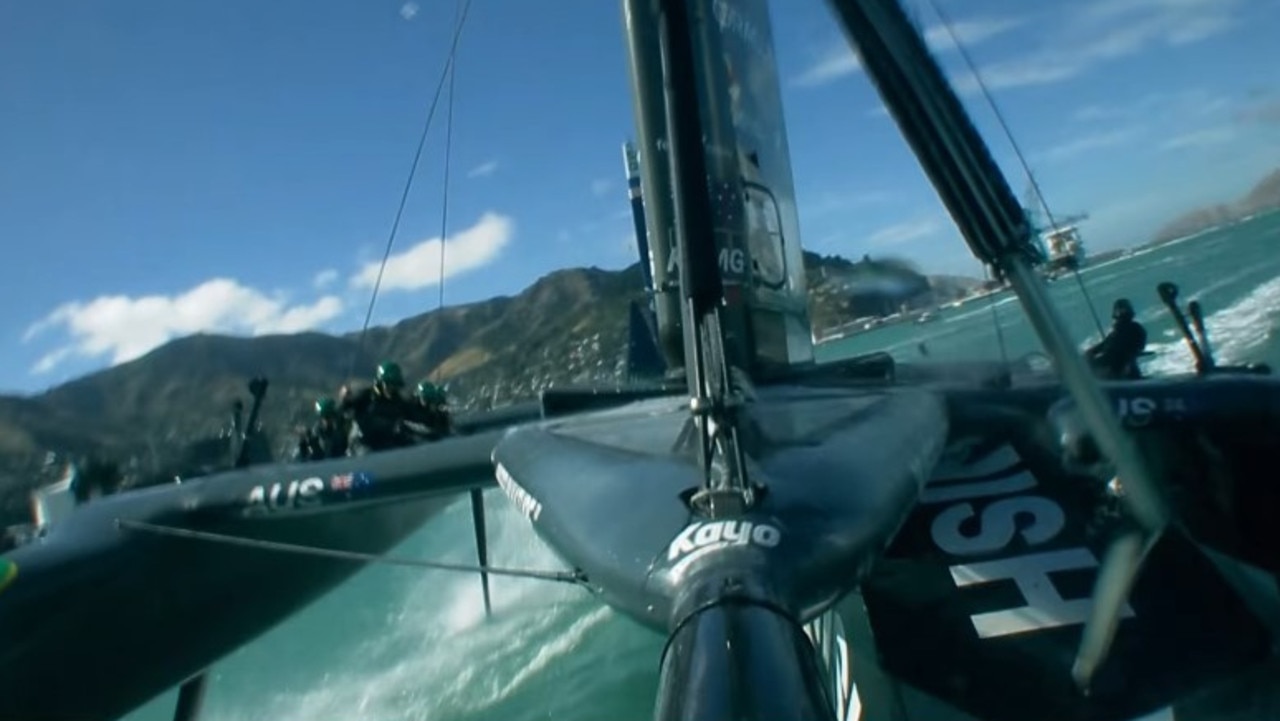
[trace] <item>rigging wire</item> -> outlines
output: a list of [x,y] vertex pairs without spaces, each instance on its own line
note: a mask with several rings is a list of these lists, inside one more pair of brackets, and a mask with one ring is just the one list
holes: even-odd
[[988,296],[988,301],[998,345],[1000,349],[1002,365],[1007,368],[1009,365],[1009,355],[1004,336],[994,292]]
[[116,519],[116,527],[123,529],[150,533],[161,536],[184,538],[222,544],[310,556],[364,563],[458,572],[477,573],[557,582],[589,587],[587,576],[579,571],[564,571],[524,569],[430,561],[387,555],[380,555],[259,539],[226,534],[202,531],[125,519]]
[[347,372],[348,379],[353,375],[355,365],[362,351],[382,281],[415,176],[446,80],[451,77],[453,65],[462,32],[472,0],[461,0],[463,4],[454,27],[450,49],[436,86],[401,195],[390,231],[371,295],[362,327]]
[[[955,31],[951,19],[941,8],[937,0],[926,0],[940,20],[953,44],[971,73],[977,86],[996,118],[1011,146],[1020,166],[1026,174],[1034,195],[1044,212],[1051,228],[1057,228],[1055,217],[1022,149],[983,78],[975,62]],[[1078,271],[1073,268],[1073,273],[1084,298],[1093,321],[1100,335],[1106,335],[1092,299]]]
[[[442,198],[438,287],[438,299],[437,312],[444,309],[446,245],[447,241],[450,181],[451,153],[455,93],[456,53],[449,65],[448,80],[448,101],[446,109],[446,137],[445,141]],[[433,372],[435,382],[440,382],[440,366],[436,366]],[[455,15],[461,17],[463,0],[459,0]]]

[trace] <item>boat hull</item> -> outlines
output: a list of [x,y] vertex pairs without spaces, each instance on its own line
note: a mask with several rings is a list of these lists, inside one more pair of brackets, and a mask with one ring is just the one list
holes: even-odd
[[425,447],[315,464],[271,466],[107,497],[80,507],[41,538],[6,555],[6,562],[17,570],[0,594],[0,719],[113,719],[193,676],[334,588],[363,567],[361,562],[155,532],[155,526],[368,554],[385,554],[457,498],[460,490],[493,482],[487,455],[494,439],[490,436],[442,442]]

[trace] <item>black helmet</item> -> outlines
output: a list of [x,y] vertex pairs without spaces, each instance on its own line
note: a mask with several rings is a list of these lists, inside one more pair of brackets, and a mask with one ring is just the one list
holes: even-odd
[[1135,313],[1132,304],[1127,298],[1120,298],[1114,301],[1112,315],[1113,319],[1118,319],[1123,318],[1127,320],[1134,319]]

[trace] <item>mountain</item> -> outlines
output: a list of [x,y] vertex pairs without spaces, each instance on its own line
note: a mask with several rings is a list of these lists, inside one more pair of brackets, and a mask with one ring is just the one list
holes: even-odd
[[[334,394],[343,383],[364,383],[379,360],[395,359],[412,379],[432,375],[446,381],[455,407],[476,410],[527,398],[552,385],[617,381],[623,374],[629,302],[641,296],[642,280],[639,263],[620,271],[580,268],[552,272],[518,294],[428,312],[386,327],[340,336],[312,333],[247,338],[200,334],[174,340],[133,361],[85,376],[32,397],[0,397],[0,528],[25,514],[26,493],[38,479],[47,452],[107,458],[126,464],[123,473],[133,484],[148,476],[166,477],[225,459],[225,445],[212,440],[227,428],[231,403],[238,398],[248,403],[246,381],[260,375],[271,382],[259,421],[276,453],[285,453],[296,429],[309,421],[315,397]],[[977,285],[972,279],[929,278],[901,261],[863,259],[862,263],[805,253],[815,330],[847,321],[865,299],[867,288],[889,279],[894,303],[943,303]]]
[[1234,202],[1201,207],[1183,214],[1161,227],[1154,235],[1149,244],[1158,244],[1184,237],[1218,226],[1238,221],[1253,214],[1280,209],[1280,168],[1259,181],[1245,196]]

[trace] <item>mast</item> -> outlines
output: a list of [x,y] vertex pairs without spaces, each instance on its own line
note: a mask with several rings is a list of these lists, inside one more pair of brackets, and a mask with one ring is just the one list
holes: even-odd
[[[691,64],[707,183],[710,187],[714,268],[724,286],[722,326],[737,368],[758,381],[814,360],[806,280],[791,166],[766,0],[693,0],[690,7],[693,26]],[[622,0],[637,128],[641,189],[655,288],[655,307],[663,349],[670,366],[682,365],[685,333],[680,306],[680,253],[676,250],[674,191],[671,185],[671,152],[662,73],[662,59],[654,0]]]
[[648,258],[644,259],[652,271],[653,301],[658,327],[659,346],[669,368],[681,368],[684,364],[683,326],[678,288],[673,268],[675,247],[673,197],[671,192],[667,150],[664,97],[660,53],[653,0],[621,0],[637,138],[637,160],[643,158],[645,172],[639,173],[643,215],[647,229],[646,233]]
[[740,406],[730,369],[749,367],[744,338],[730,336],[723,322],[731,307],[724,306],[724,285],[718,270],[711,189],[708,185],[708,167],[696,73],[699,68],[695,38],[706,39],[707,16],[698,0],[687,5],[681,0],[660,0],[658,22],[671,183],[672,188],[679,277],[685,332],[685,361],[691,408],[698,431],[698,455],[704,478],[701,490],[693,497],[694,508],[709,517],[737,516],[753,504],[754,496],[745,474],[745,459],[739,440],[736,409]]

